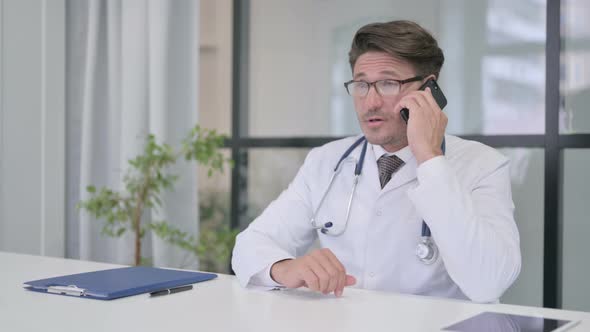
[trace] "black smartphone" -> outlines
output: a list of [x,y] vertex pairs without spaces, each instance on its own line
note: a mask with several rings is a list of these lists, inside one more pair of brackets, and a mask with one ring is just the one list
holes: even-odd
[[[429,87],[434,98],[441,110],[446,106],[447,100],[441,89],[437,83],[434,79],[430,79],[422,85],[418,90],[424,90]],[[409,117],[409,111],[406,107],[400,110],[400,115],[407,124]]]

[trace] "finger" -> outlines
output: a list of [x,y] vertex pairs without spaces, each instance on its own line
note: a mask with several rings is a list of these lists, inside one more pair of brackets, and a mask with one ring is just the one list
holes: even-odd
[[320,286],[319,285],[319,280],[318,276],[314,273],[312,269],[306,266],[302,272],[302,277],[307,288],[308,288],[315,291],[319,291]]
[[344,272],[339,269],[330,259],[325,253],[321,264],[327,271],[329,275],[329,285],[327,289],[326,288],[326,293],[334,292],[343,286],[344,280]]
[[417,91],[417,93],[414,97],[418,104],[422,105],[420,110],[424,115],[424,117],[428,119],[432,126],[432,128],[436,128],[441,121],[441,114],[443,114],[441,110],[433,96],[432,96],[430,88],[427,88],[426,91]]
[[[354,276],[350,275],[345,275],[345,286],[347,287],[356,284],[356,279]],[[337,293],[334,294],[338,297],[342,296],[344,289],[343,289]]]
[[336,289],[334,290],[334,294],[337,298],[338,297],[342,296],[345,283],[345,278],[340,278],[339,277],[338,282]]
[[318,278],[318,289],[314,289],[323,293],[328,289],[330,280],[330,276],[324,267],[317,261],[317,257],[314,255],[310,255],[308,262],[308,266]]
[[336,278],[337,280],[337,285],[335,289],[335,295],[338,296],[342,294],[342,291],[345,286],[346,276],[346,271],[344,266],[332,252],[328,249],[324,251],[325,258],[326,256],[335,268],[336,268],[337,272]]
[[432,106],[435,111],[437,122],[437,126],[443,129],[445,129],[448,123],[448,119],[446,115],[442,110],[440,107],[432,94],[432,90],[429,88],[427,88],[428,94],[427,99],[428,101]]
[[[340,277],[338,287],[335,291],[334,294],[338,297],[342,296],[344,289],[344,287],[348,286],[347,282],[350,282],[349,276],[345,274],[343,274],[341,279]],[[357,281],[355,280],[354,280],[353,284]]]
[[335,292],[338,287],[340,282],[339,279],[340,279],[337,272],[330,276],[327,289],[324,292],[324,294],[329,294],[333,292]]
[[441,112],[438,106],[432,106],[436,103],[431,95],[429,91],[420,91],[415,97],[418,103],[422,106],[420,110],[421,110],[424,115],[424,117],[428,119],[433,129],[437,127],[440,121],[440,114]]
[[427,102],[423,100],[422,99],[421,95],[422,91],[413,91],[403,97],[402,99],[412,100],[420,108],[427,104]]
[[351,275],[346,275],[346,281],[345,285],[347,286],[351,286],[355,284],[356,284],[357,281],[355,277]]
[[405,102],[404,105],[410,110],[410,114],[407,125],[408,125],[408,129],[412,128],[425,127],[423,126],[432,127],[431,120],[426,115],[423,109],[418,105],[416,101],[412,98]]
[[317,261],[321,267],[325,270],[328,276],[328,284],[327,288],[323,291],[325,294],[333,292],[337,288],[338,284],[339,275],[343,275],[345,273],[340,271],[338,267],[333,263],[329,256],[330,256],[331,252],[327,249],[321,249],[316,254]]
[[432,91],[429,86],[424,92],[423,97],[424,95],[424,98],[433,111],[435,111],[435,113],[439,113],[442,112],[432,93]]
[[420,110],[419,104],[410,96],[406,96],[400,100],[396,108],[398,113],[404,108],[406,108],[410,110],[410,121],[413,116],[412,114],[419,112]]
[[416,103],[416,104],[420,106],[418,110],[423,114],[426,119],[429,119],[429,122],[433,123],[438,123],[437,114],[440,110],[436,107],[432,107],[435,102],[429,92],[421,91],[416,91],[411,97]]
[[344,266],[338,259],[331,250],[326,248],[325,250],[322,250],[322,254],[329,259],[332,264],[339,270],[337,271],[345,272],[345,268]]
[[346,275],[345,272],[340,272],[338,275],[336,289],[335,287],[334,293],[337,297],[341,296],[344,288],[345,286],[346,279]]

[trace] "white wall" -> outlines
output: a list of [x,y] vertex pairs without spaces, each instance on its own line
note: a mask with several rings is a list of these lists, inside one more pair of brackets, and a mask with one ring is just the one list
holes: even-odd
[[65,9],[63,0],[1,0],[0,5],[0,132],[0,250],[15,252],[56,256],[64,256],[64,62]]

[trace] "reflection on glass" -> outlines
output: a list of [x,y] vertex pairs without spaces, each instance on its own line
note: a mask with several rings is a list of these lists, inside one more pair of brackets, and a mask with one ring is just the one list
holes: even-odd
[[588,197],[590,197],[590,180],[587,175],[587,171],[590,167],[590,149],[566,149],[563,154],[563,171],[562,204],[563,236],[562,240],[563,246],[562,256],[563,262],[562,269],[562,304],[564,309],[590,311],[590,282],[590,267],[588,263],[588,239],[590,235],[590,223],[588,219],[590,212],[590,207],[588,203]]
[[522,266],[520,274],[516,281],[501,298],[502,303],[536,306],[542,306],[543,288],[542,280],[543,276],[543,231],[544,217],[543,213],[544,199],[544,149],[511,148],[499,150],[510,159],[510,171],[513,199],[515,206],[515,219],[520,235],[521,244]]
[[486,18],[487,24],[487,32],[488,44],[493,45],[520,44],[524,42],[530,42],[543,44],[545,40],[546,0],[538,1],[530,0],[526,1],[494,0],[489,0]]
[[295,1],[285,0],[252,0],[250,13],[249,120],[251,136],[343,136],[360,133],[351,98],[347,95],[342,83],[352,78],[347,55],[353,35],[357,29],[368,22],[407,19],[414,20],[433,33],[445,53],[446,61],[441,73],[440,84],[450,102],[445,110],[449,117],[448,132],[455,134],[527,134],[544,132],[545,24],[546,0],[523,0],[519,1],[495,0],[469,2],[462,0],[419,0],[410,2],[399,0],[370,0],[361,2],[352,0]]
[[590,3],[586,0],[561,0],[562,8],[561,7],[562,16],[562,31],[566,40],[573,40],[583,38],[590,38],[590,20],[588,20],[588,15],[590,12]]
[[485,56],[482,63],[483,76],[482,78],[483,84],[482,88],[483,122],[482,134],[536,134],[544,132],[545,122],[545,82],[544,55],[542,53],[522,56]]
[[562,48],[560,80],[560,87],[562,98],[560,113],[560,132],[564,134],[586,133],[590,131],[590,112],[587,111],[590,104],[590,19],[590,2],[583,0],[567,0],[562,2]]
[[248,149],[248,168],[247,191],[248,202],[247,206],[246,217],[241,220],[247,224],[262,212],[270,202],[276,199],[282,191],[286,189],[295,176],[302,165],[309,151],[307,148],[284,148],[278,149],[266,148]]
[[576,322],[540,317],[509,314],[493,312],[484,312],[442,329],[446,331],[467,332],[550,332],[562,327],[569,330],[569,327],[564,327],[566,324],[575,325]]
[[[207,174],[207,167],[198,166],[198,181],[199,227],[200,248],[199,257],[199,270],[208,271],[224,273],[229,273],[229,255],[233,246],[230,228],[230,188],[231,168],[225,165],[223,174],[216,173],[210,177]],[[224,157],[228,158],[230,154],[228,150],[223,150]]]

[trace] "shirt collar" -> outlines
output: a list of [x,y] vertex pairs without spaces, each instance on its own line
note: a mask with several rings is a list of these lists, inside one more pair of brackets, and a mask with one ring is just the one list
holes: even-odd
[[395,155],[407,164],[411,161],[414,157],[411,150],[409,146],[407,146],[395,152],[390,153],[385,150],[382,146],[378,145],[369,144],[371,147],[375,157],[375,160],[379,160],[380,157],[384,155],[391,156],[391,155]]

